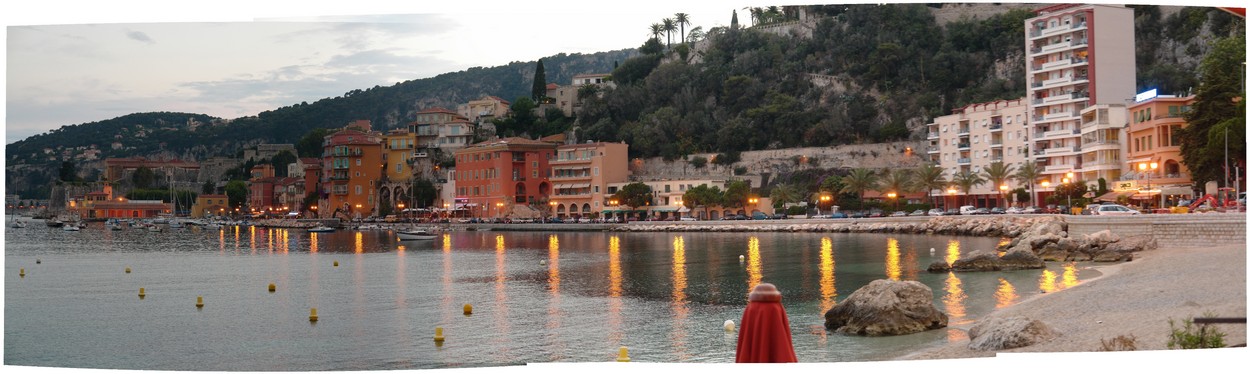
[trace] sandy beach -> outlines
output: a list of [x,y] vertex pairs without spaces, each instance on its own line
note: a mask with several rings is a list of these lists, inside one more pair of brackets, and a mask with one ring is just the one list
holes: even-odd
[[[1106,265],[1100,264],[1086,264],[1103,274],[1069,289],[1053,293],[1036,295],[1015,305],[993,312],[992,316],[1022,316],[1041,321],[1057,331],[1061,336],[1036,345],[1001,351],[1005,353],[1034,352],[1093,352],[1101,350],[1102,342],[1123,335],[1136,337],[1137,350],[1165,350],[1170,331],[1168,319],[1177,321],[1209,314],[1218,317],[1246,317],[1246,246],[1241,244],[1190,248],[1161,248],[1137,253],[1133,261]],[[936,359],[994,357],[996,352],[975,351],[967,348],[968,340],[962,340],[938,348],[909,355],[901,359]],[[1225,341],[1229,346],[1246,344],[1246,327],[1243,323],[1214,325],[1227,334]]]

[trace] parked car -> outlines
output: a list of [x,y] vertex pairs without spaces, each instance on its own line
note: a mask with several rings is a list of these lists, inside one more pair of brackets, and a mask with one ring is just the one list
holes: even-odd
[[944,215],[961,215],[961,211],[958,209],[955,208],[951,208],[947,210]]
[[680,221],[698,221],[698,219],[697,218],[685,216],[680,218]]
[[971,212],[971,214],[976,215],[986,215],[990,214],[989,209],[985,208],[977,208]]
[[883,217],[885,216],[884,212],[880,211],[873,211],[868,214],[868,217],[873,218]]
[[889,216],[894,217],[906,217],[907,215],[907,213],[903,211],[896,211]]
[[989,210],[989,214],[1005,214],[1006,210],[1002,208],[998,207],[995,207]]
[[834,212],[829,215],[829,218],[848,218],[848,214],[841,212]]
[[1010,207],[1005,210],[1006,215],[1007,214],[1019,214],[1023,213],[1023,209],[1022,208],[1014,207]]
[[867,213],[860,211],[862,212],[855,212],[850,215],[850,218],[864,218],[869,217]]
[[788,215],[784,213],[777,213],[770,216],[770,219],[778,220],[779,219],[787,219]]
[[966,205],[959,207],[959,213],[962,215],[969,215],[974,214],[975,210],[978,209],[974,206],[970,205]]
[[753,220],[766,220],[770,218],[765,214],[761,212],[753,212],[751,218]]
[[918,209],[909,214],[911,216],[922,216],[926,215],[926,212],[923,210]]
[[1021,213],[1026,214],[1036,214],[1041,212],[1041,211],[1038,207],[1032,206],[1030,206],[1023,209],[1022,209]]
[[935,208],[929,210],[927,214],[930,216],[941,216],[946,215],[946,212],[941,209]]
[[1081,211],[1081,215],[1097,215],[1098,213],[1098,208],[1103,204],[1089,204]]
[[1136,215],[1141,213],[1137,211],[1120,205],[1112,204],[1107,204],[1103,205],[1099,205],[1097,209],[1097,215]]

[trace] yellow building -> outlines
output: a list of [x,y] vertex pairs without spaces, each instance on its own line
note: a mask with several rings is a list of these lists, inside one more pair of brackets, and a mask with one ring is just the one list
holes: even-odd
[[223,216],[232,213],[228,204],[228,198],[226,195],[206,194],[198,196],[191,210],[191,217],[196,218],[201,218],[207,216]]
[[413,166],[412,161],[414,157],[416,138],[415,134],[405,129],[398,129],[392,130],[382,137],[383,151],[382,159],[384,164],[386,178],[390,181],[397,182],[402,182],[407,181],[413,177]]

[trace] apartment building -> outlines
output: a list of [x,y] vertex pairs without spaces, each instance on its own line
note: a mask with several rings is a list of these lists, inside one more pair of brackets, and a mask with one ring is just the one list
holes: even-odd
[[417,139],[415,134],[405,129],[396,129],[388,132],[382,137],[383,151],[384,174],[389,181],[402,182],[410,180],[413,175],[413,161],[416,157],[416,149]]
[[594,85],[604,87],[615,87],[615,83],[609,79],[610,74],[580,74],[574,76],[570,85],[564,86],[556,86],[549,84],[547,88],[547,96],[552,98],[556,107],[560,109],[566,116],[573,116],[580,107],[578,96],[579,90],[583,87],[589,85]]
[[473,125],[468,118],[448,109],[435,107],[418,112],[416,121],[410,124],[408,131],[416,135],[416,151],[417,157],[427,157],[430,150],[439,149],[450,152],[470,145],[473,138]]
[[512,137],[483,142],[455,151],[454,156],[456,161],[455,184],[457,205],[469,205],[484,208],[480,215],[484,217],[503,217],[511,215],[519,210],[532,210],[532,204],[546,204],[552,191],[551,183],[547,179],[551,172],[549,163],[555,156],[557,144],[516,137]]
[[589,216],[595,213],[602,213],[607,204],[607,186],[612,183],[624,182],[629,178],[628,161],[628,145],[623,143],[597,143],[568,144],[557,147],[555,158],[550,161],[551,171],[549,178],[553,191],[549,201],[551,212],[554,216],[564,218]]
[[[644,207],[628,207],[609,200],[609,204],[603,212],[605,217],[611,217],[622,218],[628,216],[638,217],[642,215],[649,215],[658,220],[666,220],[671,217],[690,216],[697,217],[701,220],[717,220],[724,216],[734,214],[750,214],[742,208],[731,209],[717,206],[692,211],[684,206],[682,198],[687,190],[702,185],[718,188],[722,191],[726,191],[729,180],[692,179],[690,180],[668,180],[640,181],[650,188],[652,196],[652,205]],[[607,196],[615,194],[626,185],[634,182],[623,181],[607,184]],[[767,202],[760,202],[758,206],[767,206]]]
[[1125,164],[1133,179],[1129,181],[1122,181],[1121,184],[1137,190],[1146,197],[1151,197],[1152,202],[1162,192],[1164,204],[1193,196],[1192,181],[1189,170],[1181,161],[1179,130],[1187,126],[1184,117],[1194,102],[1195,96],[1180,97],[1167,95],[1154,95],[1153,91],[1142,95],[1141,99],[1128,107],[1129,123],[1125,140],[1128,160]]
[[501,118],[507,116],[509,112],[511,104],[507,100],[494,96],[487,95],[477,100],[472,100],[467,103],[463,104],[457,106],[457,111],[460,116],[467,118],[469,122],[476,124],[496,118]]
[[[1028,106],[1023,99],[1014,99],[972,104],[952,110],[952,114],[935,118],[933,122],[927,125],[927,138],[929,142],[926,151],[930,161],[937,163],[943,168],[946,179],[963,172],[980,173],[993,162],[1001,162],[1015,170],[1028,160],[1029,151]],[[986,184],[972,187],[971,191],[956,191],[962,196],[967,196],[979,206],[998,206],[1002,197],[998,186]],[[946,190],[933,190],[933,195],[946,195]],[[1013,189],[1019,187],[1011,180],[1008,187]]]
[[345,214],[347,218],[367,217],[373,214],[374,207],[377,200],[375,184],[382,179],[385,166],[382,162],[382,135],[371,130],[366,120],[365,124],[356,123],[325,137],[322,166],[323,174],[322,189],[324,198],[319,204],[319,214],[324,217],[339,216]]
[[1115,103],[1113,104],[1099,104],[1088,107],[1081,111],[1081,141],[1077,151],[1081,156],[1074,171],[1074,178],[1078,181],[1084,181],[1091,191],[1098,189],[1098,179],[1106,180],[1108,188],[1113,188],[1115,182],[1120,180],[1124,164],[1125,151],[1124,130],[1127,123],[1127,112],[1124,104]]
[[1087,108],[1101,104],[1121,104],[1134,97],[1135,86],[1135,60],[1134,17],[1132,9],[1119,5],[1087,4],[1058,4],[1037,8],[1036,16],[1025,20],[1027,101],[1030,126],[1028,146],[1030,158],[1042,168],[1042,181],[1048,181],[1051,186],[1059,186],[1068,173],[1087,175],[1082,168],[1082,113]]

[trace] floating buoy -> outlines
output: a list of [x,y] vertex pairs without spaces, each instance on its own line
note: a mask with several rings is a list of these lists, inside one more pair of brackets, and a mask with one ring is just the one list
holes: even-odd
[[436,327],[435,332],[435,334],[433,338],[434,342],[439,343],[440,343],[444,342],[445,338],[443,334],[443,328],[439,327]]
[[544,260],[540,260],[540,265],[544,265],[544,266],[548,263]]
[[146,296],[145,291],[145,289],[141,287],[139,290],[138,296],[141,300],[142,299]]
[[274,283],[270,283],[268,286],[268,290],[271,294],[272,293],[276,291],[276,287]]
[[196,305],[197,308],[201,308],[204,306],[202,298],[202,296],[197,296],[197,300]]
[[745,260],[745,256],[744,255],[740,255],[739,257],[739,261],[742,262],[746,261]]
[[623,346],[621,348],[620,346],[618,357],[616,361],[619,362],[630,362],[630,359],[628,355],[628,348]]
[[36,259],[36,264],[41,264],[41,260],[40,259]]
[[467,316],[472,314],[472,309],[473,309],[471,304],[464,304],[463,309],[463,314]]
[[310,322],[316,322],[318,321],[317,310],[316,308],[311,308],[309,319]]
[[930,254],[936,253],[934,252],[936,251],[935,248],[931,247],[930,250]]
[[24,272],[24,268],[20,268],[19,275],[20,277],[24,278],[25,274]]
[[724,328],[725,332],[732,332],[734,331],[736,326],[733,320],[726,320],[724,323]]
[[132,272],[131,271],[130,267],[125,267],[124,272],[128,274]]
[[334,261],[333,264],[333,266],[338,267],[336,266],[340,266],[339,265],[338,261]]

